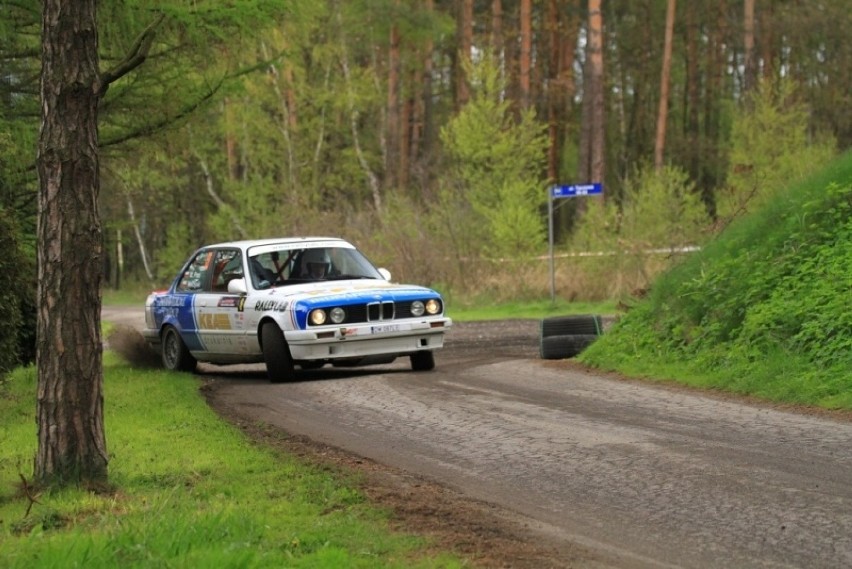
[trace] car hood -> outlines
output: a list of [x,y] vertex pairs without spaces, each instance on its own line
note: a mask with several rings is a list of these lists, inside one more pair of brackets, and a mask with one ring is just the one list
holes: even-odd
[[389,283],[385,281],[369,280],[348,280],[346,281],[331,281],[310,283],[298,285],[283,286],[255,292],[251,296],[278,300],[301,301],[315,301],[346,303],[357,302],[391,300],[402,300],[412,298],[436,298],[440,296],[437,292],[426,287],[414,285]]

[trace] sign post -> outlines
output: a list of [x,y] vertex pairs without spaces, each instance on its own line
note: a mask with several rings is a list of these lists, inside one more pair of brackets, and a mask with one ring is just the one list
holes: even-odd
[[594,195],[601,195],[603,192],[603,184],[599,182],[573,185],[557,185],[551,186],[548,190],[548,216],[549,224],[548,228],[549,242],[549,261],[551,302],[555,304],[555,279],[554,256],[554,226],[553,215],[556,208],[553,203],[555,199],[567,198]]

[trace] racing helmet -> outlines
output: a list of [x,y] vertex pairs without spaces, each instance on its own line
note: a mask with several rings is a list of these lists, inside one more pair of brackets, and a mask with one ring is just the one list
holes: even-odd
[[331,267],[331,261],[326,249],[309,249],[304,252],[302,260],[302,265],[304,273],[314,277],[321,277],[329,274]]

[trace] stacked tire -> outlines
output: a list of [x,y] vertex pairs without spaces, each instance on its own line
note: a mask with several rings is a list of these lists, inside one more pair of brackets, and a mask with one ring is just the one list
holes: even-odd
[[579,354],[602,334],[602,324],[601,317],[597,315],[573,315],[546,318],[541,321],[540,332],[540,354],[542,359],[563,359],[575,357]]

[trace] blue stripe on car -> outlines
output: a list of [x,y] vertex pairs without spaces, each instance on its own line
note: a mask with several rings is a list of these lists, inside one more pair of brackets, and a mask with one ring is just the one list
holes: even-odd
[[173,326],[177,329],[188,349],[192,351],[201,351],[205,350],[198,333],[197,320],[195,314],[194,306],[196,295],[183,293],[171,293],[156,298],[154,302],[154,311],[155,321],[159,329],[168,324]]
[[301,299],[294,303],[293,312],[298,329],[307,329],[307,316],[313,309],[322,308],[344,307],[354,305],[361,305],[376,302],[401,302],[431,299],[441,299],[440,295],[434,291],[426,289],[414,289],[410,290],[378,292],[374,291],[362,294],[358,293],[346,293],[331,295],[326,295]]

